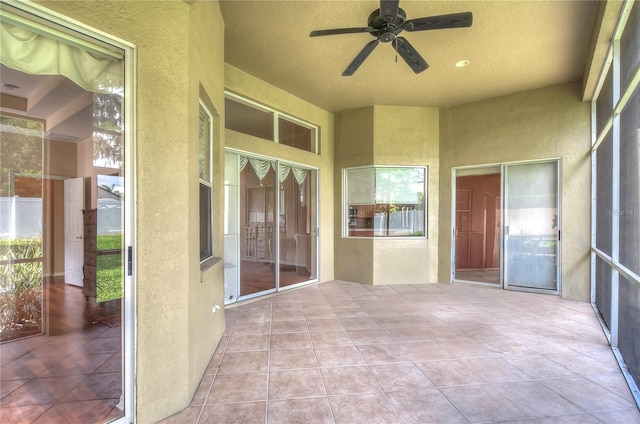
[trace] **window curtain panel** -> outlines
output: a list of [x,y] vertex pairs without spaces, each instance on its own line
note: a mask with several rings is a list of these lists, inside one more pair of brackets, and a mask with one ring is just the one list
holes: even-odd
[[301,168],[293,167],[292,165],[291,169],[298,184],[298,185],[302,185],[307,177],[308,171],[309,170]]
[[280,163],[279,166],[279,182],[282,183],[285,181],[288,176],[290,172],[292,167],[288,165]]
[[122,87],[124,82],[122,61],[106,57],[32,31],[28,29],[1,21],[0,26],[0,63],[6,66],[29,74],[40,75],[62,75],[68,78],[86,90],[98,93],[112,93],[114,88]]

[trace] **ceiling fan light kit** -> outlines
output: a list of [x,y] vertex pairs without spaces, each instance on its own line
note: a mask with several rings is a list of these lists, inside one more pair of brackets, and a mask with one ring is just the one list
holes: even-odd
[[344,28],[312,31],[309,37],[358,33],[369,33],[376,39],[366,44],[341,75],[346,76],[353,75],[360,66],[380,42],[391,43],[394,49],[416,74],[426,70],[429,66],[422,56],[417,52],[407,39],[398,35],[403,31],[411,32],[441,29],[469,27],[472,25],[472,12],[464,12],[406,20],[406,12],[399,7],[399,0],[380,0],[380,7],[369,15],[367,27],[355,28]]

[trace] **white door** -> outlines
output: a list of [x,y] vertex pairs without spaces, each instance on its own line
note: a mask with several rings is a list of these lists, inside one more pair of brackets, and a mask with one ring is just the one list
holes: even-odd
[[84,178],[73,178],[64,181],[64,222],[65,244],[65,283],[79,286],[83,286],[83,269],[84,255],[83,232],[83,218],[82,211],[84,207]]

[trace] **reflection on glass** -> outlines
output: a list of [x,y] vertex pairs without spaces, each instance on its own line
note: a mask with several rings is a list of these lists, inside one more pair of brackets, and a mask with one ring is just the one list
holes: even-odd
[[123,278],[122,255],[123,243],[122,206],[124,191],[124,181],[123,177],[108,175],[98,175],[97,200],[97,263],[96,268],[97,302],[102,302],[123,298]]
[[246,296],[275,288],[275,241],[274,237],[275,195],[275,179],[274,162],[262,159],[241,157],[240,166],[240,216],[244,221],[241,227],[241,253],[240,282],[240,296]]
[[557,290],[558,215],[557,168],[556,162],[510,165],[507,169],[505,209],[506,243],[506,285],[540,289]]
[[348,210],[346,228],[348,228],[348,236],[359,237],[425,237],[425,225],[426,175],[424,167],[367,167],[369,168],[346,169],[346,186]]
[[282,287],[308,281],[316,278],[316,238],[315,231],[317,223],[316,210],[316,179],[317,171],[286,165],[280,163],[280,203],[279,236],[280,262],[279,285]]
[[43,272],[43,200],[42,172],[43,122],[6,116],[0,116],[0,342],[42,333]]

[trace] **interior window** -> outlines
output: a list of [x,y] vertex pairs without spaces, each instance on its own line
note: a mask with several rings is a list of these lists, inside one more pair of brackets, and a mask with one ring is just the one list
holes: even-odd
[[390,167],[369,167],[346,169],[345,174],[346,212],[345,235],[349,237],[425,237],[426,171],[425,167]]

